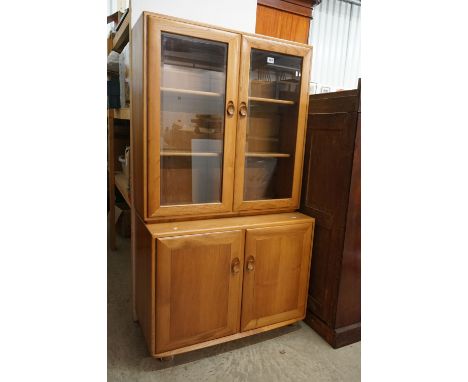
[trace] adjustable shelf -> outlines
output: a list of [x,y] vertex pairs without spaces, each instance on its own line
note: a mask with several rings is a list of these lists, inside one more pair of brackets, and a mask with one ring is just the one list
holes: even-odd
[[162,87],[161,86],[161,91],[171,93],[177,93],[182,94],[195,95],[213,97],[221,97],[222,95],[221,93],[211,92],[193,90],[172,88]]
[[249,101],[263,102],[268,103],[285,104],[292,105],[296,102],[289,100],[273,99],[269,98],[253,97],[249,97]]
[[164,150],[160,152],[161,157],[162,156],[174,156],[193,157],[191,156],[200,157],[218,157],[222,154],[221,153],[211,152],[197,152],[178,150]]
[[284,153],[278,153],[260,152],[246,152],[245,155],[247,157],[261,157],[270,158],[268,157],[274,158],[278,157],[279,158],[286,158],[291,156],[290,154]]

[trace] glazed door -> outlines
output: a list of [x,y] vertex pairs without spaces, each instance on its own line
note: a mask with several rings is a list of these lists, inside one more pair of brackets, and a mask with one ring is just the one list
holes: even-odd
[[233,334],[239,331],[239,326],[243,265],[244,234],[242,230],[157,239],[156,268],[156,354],[163,352]]
[[242,36],[242,55],[239,97],[239,113],[237,137],[234,206],[235,210],[298,208],[308,100],[308,88],[311,54],[311,48],[246,36]]
[[241,332],[293,319],[303,319],[305,314],[311,253],[311,246],[312,224],[294,224],[286,226],[267,228],[247,229],[246,240],[241,326]]
[[147,52],[147,90],[148,108],[147,112],[148,172],[148,217],[183,215],[194,215],[232,211],[235,133],[237,118],[236,108],[237,104],[240,35],[149,16],[147,28],[148,47]]

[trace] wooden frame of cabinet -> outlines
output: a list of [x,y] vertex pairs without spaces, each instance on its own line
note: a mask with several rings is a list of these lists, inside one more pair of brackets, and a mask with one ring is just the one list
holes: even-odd
[[[155,100],[148,105],[148,158],[160,158],[160,134],[161,128],[159,116],[161,114],[160,85],[161,42],[161,32],[165,32],[223,42],[228,45],[227,73],[226,86],[226,109],[229,102],[237,105],[237,97],[238,67],[240,39],[239,35],[228,32],[205,28],[190,24],[150,17],[148,21],[148,49],[155,54],[148,54],[148,82],[152,84],[148,89],[148,98]],[[194,213],[201,214],[223,212],[229,212],[231,209],[233,193],[234,163],[234,152],[233,147],[235,140],[235,133],[237,119],[235,113],[233,117],[226,117],[225,123],[223,173],[222,186],[222,198],[220,203],[191,204],[190,208]],[[161,216],[174,216],[187,214],[187,205],[181,205],[161,206],[160,199],[161,176],[160,171],[160,160],[148,160],[148,192],[147,211],[150,218]]]
[[[259,210],[273,210],[283,208],[294,210],[299,207],[301,184],[303,159],[305,140],[305,132],[307,120],[308,96],[308,87],[311,57],[312,52],[310,48],[289,44],[282,42],[280,43],[262,38],[250,36],[243,36],[242,45],[242,52],[241,71],[239,91],[239,102],[243,102],[247,105],[255,97],[249,97],[249,83],[250,61],[251,52],[252,48],[295,56],[302,57],[303,64],[302,71],[308,75],[302,75],[297,122],[297,130],[295,142],[295,148],[292,187],[292,194],[290,198],[261,200],[249,201],[245,201],[243,196],[245,159],[248,154],[246,151],[246,134],[248,118],[239,118],[236,147],[236,169],[234,201],[234,210],[238,211]],[[276,103],[287,102],[280,100],[266,99],[263,101]]]
[[[135,228],[137,247],[135,268],[139,276],[136,280],[136,310],[150,354],[155,357],[166,357],[233,340],[287,325],[303,319],[306,312],[307,290],[314,219],[299,213],[280,214],[203,220],[199,221],[146,224],[138,217]],[[273,255],[275,259],[267,259],[273,246],[280,247]],[[285,246],[293,246],[289,252],[280,249]]]
[[[134,190],[133,201],[136,212],[147,223],[181,220],[293,211],[299,207],[300,189],[307,110],[307,95],[311,55],[311,47],[307,45],[254,35],[151,13],[144,11],[132,30],[132,129],[133,153],[132,158]],[[161,161],[160,138],[160,90],[161,34],[162,30],[180,35],[195,37],[228,44],[227,80],[225,103],[225,124],[223,149],[222,182],[222,194],[220,202],[212,203],[161,205],[160,189],[161,185],[160,165]],[[298,56],[303,58],[302,74],[293,172],[289,176],[293,177],[292,198],[242,201],[243,170],[245,142],[245,118],[238,117],[241,101],[248,103],[246,88],[248,84],[249,52],[251,47]],[[228,112],[229,105],[234,106],[234,113],[231,117]],[[173,152],[165,155],[184,155],[179,152]],[[263,152],[254,154],[264,156]]]
[[[311,54],[311,46],[239,32],[152,13],[144,12],[131,30],[132,106],[132,200],[135,213],[133,267],[135,319],[139,321],[151,355],[155,357],[165,357],[244,337],[293,323],[305,317],[314,220],[293,210],[298,209],[307,111],[307,94]],[[277,108],[294,115],[294,129],[285,129],[281,134],[290,135],[286,141],[295,151],[273,152],[266,149],[246,151],[249,110],[247,106],[251,103],[274,103],[265,113]],[[289,173],[278,172],[277,183],[286,175],[291,186],[289,196],[265,199],[260,191],[254,200],[244,201],[243,179],[245,158],[273,158],[288,158]],[[276,66],[293,57],[294,67],[288,66],[291,77],[274,74],[275,97],[267,98],[248,93],[251,53],[252,47],[277,56]],[[208,158],[206,163],[219,153],[222,166],[216,162],[220,194],[219,199],[194,197],[194,157]],[[194,135],[189,122],[207,112],[216,116],[214,124],[221,122],[221,134],[206,138],[207,131]],[[167,163],[180,161],[179,167],[168,167],[176,170],[175,183],[162,185],[169,174],[164,161],[173,157]],[[199,151],[193,149],[195,139],[217,142],[204,142],[210,149]],[[280,111],[275,114],[276,124],[284,123]],[[178,135],[182,130],[189,135],[187,139]],[[278,127],[276,141],[283,139]],[[262,67],[270,62],[263,56]],[[177,132],[174,139],[165,133]],[[191,173],[181,180],[180,174]],[[280,90],[290,99],[280,96]],[[206,96],[209,101],[197,101]],[[210,79],[209,87],[203,80]],[[285,91],[284,81],[289,81]],[[211,177],[202,182],[210,183]]]

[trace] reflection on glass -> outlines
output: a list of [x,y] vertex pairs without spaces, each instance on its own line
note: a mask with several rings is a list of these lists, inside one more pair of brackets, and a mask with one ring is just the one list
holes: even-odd
[[292,194],[292,184],[296,141],[302,65],[302,57],[292,56],[260,50],[252,49],[251,56],[251,65],[249,81],[249,106],[246,136],[246,151],[244,181],[244,200],[256,200],[286,198],[290,198]]
[[224,115],[227,57],[227,44],[162,32],[161,63],[161,134],[160,147],[161,159],[160,164],[161,174],[160,185],[161,205],[173,205],[221,202],[224,129]]

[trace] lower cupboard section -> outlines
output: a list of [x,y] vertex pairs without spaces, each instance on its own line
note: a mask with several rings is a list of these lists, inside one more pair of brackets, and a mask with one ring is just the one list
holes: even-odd
[[314,219],[298,213],[252,216],[199,221],[152,224],[146,225],[137,218],[136,231],[137,249],[134,260],[135,278],[135,309],[151,355],[161,357],[181,353],[247,336],[289,324],[304,318],[309,277]]

